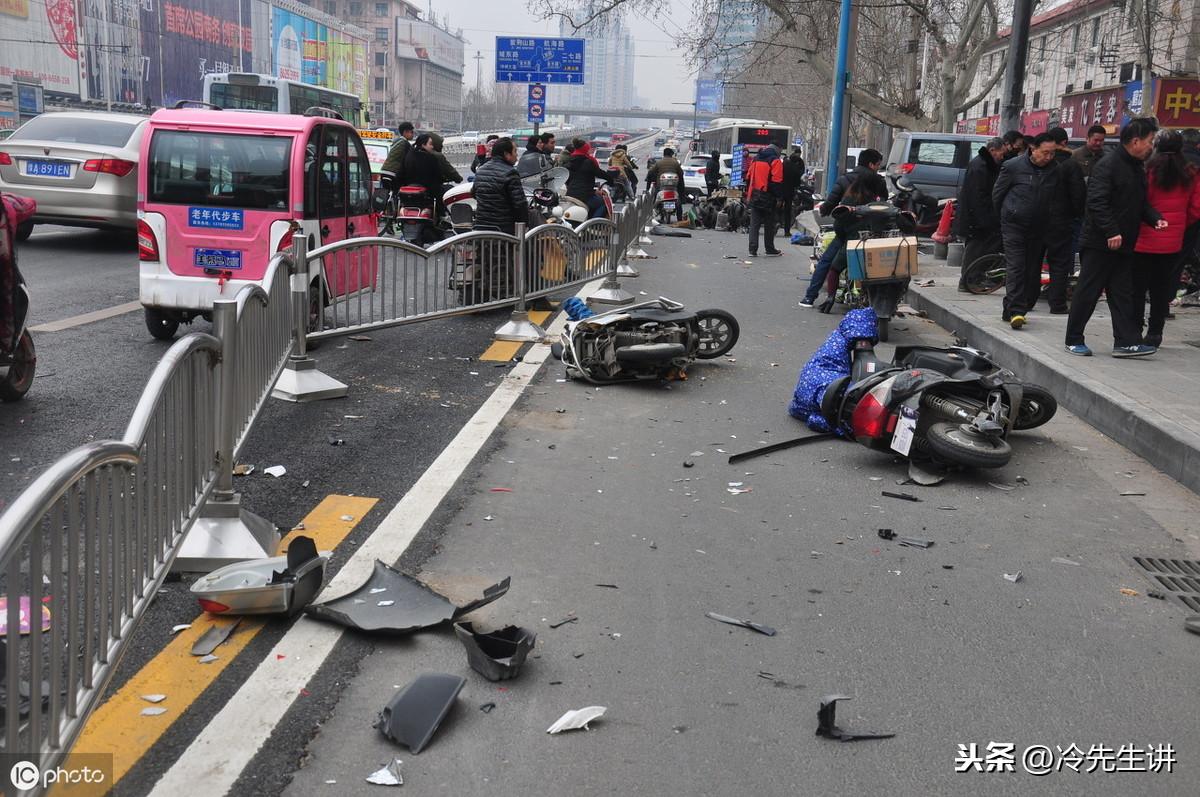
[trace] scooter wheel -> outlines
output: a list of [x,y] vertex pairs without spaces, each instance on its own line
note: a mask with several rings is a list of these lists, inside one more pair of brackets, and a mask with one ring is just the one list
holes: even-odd
[[700,359],[712,359],[722,356],[730,351],[737,342],[740,332],[739,324],[733,315],[721,309],[705,309],[697,312],[697,324],[700,330],[701,340],[696,356]]
[[927,433],[927,438],[930,449],[937,459],[947,463],[975,468],[999,468],[1007,464],[1011,458],[1011,447],[1005,440],[986,436],[971,431],[961,424],[945,422],[932,424]]
[[36,366],[36,354],[32,337],[26,330],[19,339],[14,356],[14,361],[10,367],[7,375],[0,383],[0,401],[11,402],[22,399],[31,387],[33,382]]
[[1032,383],[1022,383],[1023,397],[1013,426],[1014,430],[1026,430],[1038,427],[1049,421],[1056,413],[1058,407],[1056,399],[1046,388]]

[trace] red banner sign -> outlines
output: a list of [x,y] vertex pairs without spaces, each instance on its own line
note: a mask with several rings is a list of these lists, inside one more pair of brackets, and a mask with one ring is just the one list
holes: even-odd
[[1125,103],[1123,86],[1063,96],[1059,124],[1075,137],[1080,138],[1085,135],[1088,128],[1094,125],[1114,126],[1114,129],[1121,124]]
[[1200,127],[1200,81],[1192,79],[1164,79],[1157,80],[1155,114],[1162,126],[1179,128]]

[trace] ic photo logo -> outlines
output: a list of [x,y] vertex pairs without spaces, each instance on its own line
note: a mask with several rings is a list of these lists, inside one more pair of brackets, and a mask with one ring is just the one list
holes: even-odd
[[35,787],[41,782],[41,773],[39,767],[34,763],[27,761],[18,761],[11,769],[9,774],[10,780],[13,786],[20,790],[27,790]]

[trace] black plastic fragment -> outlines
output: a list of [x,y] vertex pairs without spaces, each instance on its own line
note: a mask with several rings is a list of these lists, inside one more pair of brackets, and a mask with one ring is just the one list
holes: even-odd
[[376,560],[373,573],[364,584],[352,592],[335,599],[306,607],[306,612],[312,616],[363,631],[399,634],[406,634],[447,622],[496,600],[509,590],[510,577],[486,589],[482,598],[460,607],[416,579],[400,572],[381,561]]
[[914,495],[907,493],[898,493],[884,490],[881,494],[885,497],[889,497],[904,500],[915,502],[921,502],[922,499]]
[[896,541],[899,545],[927,549],[933,545],[934,541],[921,538],[904,537],[898,536],[892,529],[882,528],[878,530],[878,536],[882,539],[892,541]]
[[818,433],[804,436],[771,444],[747,451],[729,455],[728,464],[734,464],[745,460],[820,440],[825,440],[835,437],[830,433]]
[[387,737],[398,744],[406,746],[415,754],[419,753],[427,744],[454,703],[466,680],[460,676],[437,673],[432,673],[419,676],[394,696],[383,709],[375,726]]
[[459,623],[454,626],[455,634],[466,649],[470,667],[489,681],[509,680],[519,674],[521,667],[536,641],[536,634],[529,630],[515,626],[509,626],[490,632],[476,631],[471,623]]
[[556,629],[560,627],[567,624],[576,622],[579,618],[576,616],[570,616],[554,623],[552,623],[548,626],[552,629]]
[[818,727],[816,731],[816,735],[845,742],[866,739],[879,739],[895,737],[895,733],[889,733],[869,731],[849,731],[839,728],[836,724],[836,705],[839,700],[847,700],[852,698],[845,695],[828,695],[822,699],[818,712]]
[[707,612],[706,616],[720,622],[750,629],[767,636],[773,636],[777,633],[775,629],[768,626],[763,625],[747,620],[741,620],[712,612]]
[[490,702],[483,704],[479,707],[482,712],[486,714],[491,712],[492,710],[496,708],[496,704],[493,702]]

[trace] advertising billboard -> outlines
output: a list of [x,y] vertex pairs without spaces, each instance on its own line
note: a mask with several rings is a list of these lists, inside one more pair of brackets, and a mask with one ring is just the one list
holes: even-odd
[[1162,126],[1172,128],[1187,128],[1200,127],[1200,81],[1193,79],[1184,79],[1164,78],[1158,80],[1155,95],[1155,114]]
[[321,86],[362,96],[366,95],[367,55],[367,41],[351,35],[289,10],[271,7],[271,34],[272,72],[277,77]]
[[0,52],[0,84],[11,85],[14,77],[27,78],[41,83],[44,91],[79,96],[80,72],[78,39],[79,27],[75,3],[71,0],[0,0],[0,34],[4,39]]
[[702,79],[696,81],[696,108],[699,113],[720,113],[723,102],[723,83],[719,80]]
[[201,100],[204,75],[209,73],[239,71],[249,62],[252,50],[252,37],[248,23],[250,0],[141,0],[141,50],[145,64],[143,77],[147,104],[169,106],[181,100]]
[[1103,125],[1111,135],[1118,130],[1124,116],[1125,91],[1122,86],[1113,87],[1063,96],[1059,119],[1059,123],[1073,137],[1080,138],[1085,136],[1088,128],[1094,125]]

